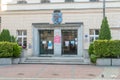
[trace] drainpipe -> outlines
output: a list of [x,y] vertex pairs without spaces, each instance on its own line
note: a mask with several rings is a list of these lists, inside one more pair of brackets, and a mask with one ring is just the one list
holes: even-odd
[[105,6],[106,1],[104,0],[103,1],[103,18],[105,18],[105,12],[106,4]]

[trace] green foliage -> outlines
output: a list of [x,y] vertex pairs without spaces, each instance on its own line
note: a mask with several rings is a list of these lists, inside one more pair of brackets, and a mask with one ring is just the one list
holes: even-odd
[[93,43],[91,43],[89,47],[88,53],[90,54],[88,55],[94,54],[94,52]]
[[16,39],[12,34],[11,38],[11,42],[16,42]]
[[17,43],[13,43],[13,58],[21,57],[20,56],[21,53],[22,47],[20,47]]
[[10,42],[11,40],[11,38],[9,30],[5,29],[3,29],[0,35],[0,41],[6,41]]
[[107,57],[111,56],[109,53],[109,51],[107,47],[109,46],[108,43],[109,43],[108,40],[99,40],[98,42],[98,40],[94,42],[95,55],[97,55],[97,56],[102,58],[106,56]]
[[9,30],[5,29],[3,29],[0,35],[0,41],[2,42],[3,41],[12,42],[16,42],[16,38],[13,36],[11,36]]
[[108,45],[109,52],[113,58],[116,57],[120,57],[120,40],[110,40],[109,43],[109,47]]
[[94,52],[94,44],[92,42],[89,47],[88,54],[89,52],[90,59],[92,63],[96,63],[97,57]]
[[90,59],[92,63],[96,63],[97,57],[95,54],[91,54],[90,57]]
[[7,42],[0,42],[0,58],[4,58],[15,57],[19,57],[19,56],[21,52],[21,47],[19,47],[17,43]]
[[5,58],[12,57],[13,53],[13,45],[11,43],[7,42],[0,42],[0,56],[1,58]]
[[102,21],[102,23],[99,35],[99,40],[110,40],[111,38],[111,33],[109,27],[108,20],[107,22],[107,17],[105,17]]
[[102,58],[112,58],[120,56],[120,40],[98,40],[94,42],[94,50],[96,56],[97,54],[97,57]]

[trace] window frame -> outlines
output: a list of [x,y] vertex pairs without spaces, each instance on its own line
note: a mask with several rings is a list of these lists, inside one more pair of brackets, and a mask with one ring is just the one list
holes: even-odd
[[[98,39],[95,39],[99,37],[99,33],[97,36],[96,31],[97,30],[100,32],[100,30],[99,29],[89,29],[89,42],[91,43],[95,41],[96,40]],[[93,30],[93,34],[90,34],[90,30]],[[90,38],[93,38],[93,40],[92,42]]]
[[65,0],[65,3],[76,2],[73,0]]
[[[27,30],[17,30],[17,41],[19,45],[20,45],[18,41],[19,37],[20,38],[22,39],[21,44],[21,45],[23,48],[27,48]],[[26,37],[26,46],[24,46],[24,40]],[[19,35],[19,31],[23,32],[22,33],[22,35]],[[24,35],[24,31],[26,31],[26,35]]]
[[50,0],[41,0],[42,5],[43,4],[46,3],[50,3]]

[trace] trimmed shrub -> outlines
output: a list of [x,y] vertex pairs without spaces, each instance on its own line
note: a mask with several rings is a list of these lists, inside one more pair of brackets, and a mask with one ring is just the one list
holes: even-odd
[[110,56],[108,48],[109,45],[107,44],[109,43],[108,40],[98,40],[94,42],[94,49],[95,55],[96,55],[101,58],[108,57]]
[[120,40],[110,40],[109,42],[109,46],[108,47],[109,53],[111,53],[112,58],[116,57],[114,58],[119,57],[120,57]]
[[0,58],[7,58],[14,57],[15,58],[20,56],[21,52],[21,48],[20,45],[19,47],[17,43],[7,42],[0,42]]
[[89,46],[89,50],[88,51],[89,55],[94,54],[94,51],[93,44],[92,42]]
[[12,34],[11,38],[11,42],[16,42],[16,36],[15,38]]
[[98,40],[94,42],[94,51],[96,56],[97,54],[97,57],[102,58],[115,58],[119,56],[120,56],[120,40],[109,40],[111,41],[107,40]]
[[107,17],[105,17],[102,21],[102,23],[99,35],[99,40],[110,40],[111,38],[111,33],[107,19]]
[[6,41],[11,42],[11,38],[9,30],[5,29],[3,29],[0,35],[0,41]]
[[11,36],[9,30],[5,29],[3,29],[0,35],[0,41],[2,42],[3,41],[12,42],[16,42],[16,38],[12,35]]
[[13,56],[13,47],[12,43],[6,42],[0,42],[0,58],[8,58]]
[[14,58],[20,57],[21,51],[22,49],[23,48],[16,43],[13,43],[13,58]]
[[90,55],[90,59],[92,63],[96,63],[97,57],[96,55],[92,54]]

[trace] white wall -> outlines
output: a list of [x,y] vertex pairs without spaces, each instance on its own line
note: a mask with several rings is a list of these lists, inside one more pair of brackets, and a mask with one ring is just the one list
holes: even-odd
[[[2,2],[2,4],[6,4],[10,3],[11,4],[16,4],[18,0],[1,0]],[[29,3],[40,3],[42,1],[40,0],[25,0]],[[53,3],[58,2],[64,2],[66,0],[49,0]],[[73,0],[76,2],[89,2],[91,0]],[[105,0],[108,1],[120,1],[120,0]],[[102,1],[104,0],[99,0]]]

